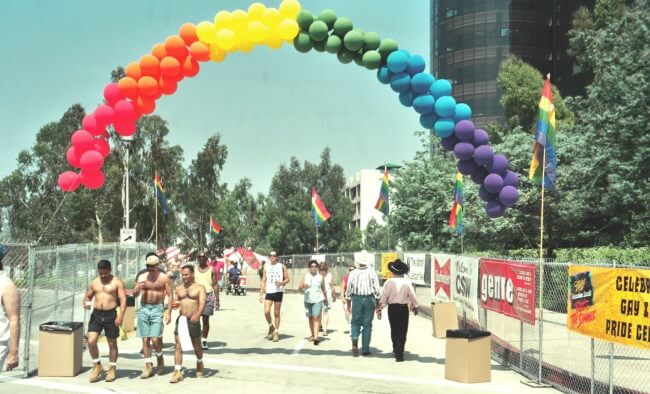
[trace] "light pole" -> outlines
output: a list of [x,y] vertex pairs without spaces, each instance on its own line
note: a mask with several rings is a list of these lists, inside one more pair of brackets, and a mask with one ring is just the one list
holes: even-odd
[[119,141],[120,139],[121,144],[125,151],[124,168],[124,188],[125,192],[124,205],[124,220],[125,228],[128,229],[130,228],[130,211],[129,188],[129,168],[130,150],[130,146],[133,141],[133,136],[120,136]]

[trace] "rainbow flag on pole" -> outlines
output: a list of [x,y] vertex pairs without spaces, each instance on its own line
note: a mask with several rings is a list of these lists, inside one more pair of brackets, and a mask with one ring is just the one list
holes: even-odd
[[222,230],[222,228],[216,220],[211,216],[210,217],[210,233],[213,237],[218,235]]
[[156,170],[154,178],[154,195],[158,200],[160,202],[163,214],[167,215],[169,211],[168,204],[166,197],[164,193],[164,189],[162,181],[160,175]]
[[389,181],[387,168],[385,165],[384,169],[384,173],[378,199],[375,205],[375,209],[379,210],[381,212],[385,215],[389,215]]
[[311,213],[314,219],[316,226],[318,226],[322,223],[328,220],[331,216],[329,212],[321,200],[315,188],[312,188],[311,195],[311,201],[312,205],[311,208]]
[[529,179],[538,185],[542,185],[542,163],[544,163],[544,155],[545,153],[544,183],[544,187],[553,191],[555,187],[557,161],[556,150],[556,132],[555,127],[556,123],[550,79],[550,73],[545,80],[541,98],[539,104],[538,120],[536,126],[536,136],[533,157],[530,166],[529,175]]
[[456,177],[454,198],[454,202],[450,213],[449,220],[449,224],[452,229],[454,229],[457,234],[463,234],[463,175],[459,172],[457,172]]

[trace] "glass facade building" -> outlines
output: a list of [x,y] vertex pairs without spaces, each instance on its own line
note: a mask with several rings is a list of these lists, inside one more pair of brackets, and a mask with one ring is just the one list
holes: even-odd
[[502,110],[499,103],[500,93],[496,83],[499,66],[509,55],[516,55],[545,74],[551,73],[553,82],[560,90],[563,96],[582,94],[589,77],[583,74],[567,54],[568,40],[567,34],[574,13],[579,6],[593,7],[594,0],[431,0],[431,57],[432,75],[451,80],[454,86],[454,96],[458,102],[465,102],[472,107],[475,124],[483,126],[502,117]]

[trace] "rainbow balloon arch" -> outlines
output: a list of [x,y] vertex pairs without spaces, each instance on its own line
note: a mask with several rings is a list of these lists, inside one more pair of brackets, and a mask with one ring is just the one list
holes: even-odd
[[506,208],[514,205],[519,197],[517,174],[508,169],[509,163],[505,156],[493,153],[486,130],[475,128],[471,120],[472,111],[469,105],[457,102],[452,95],[452,85],[448,80],[435,78],[432,74],[425,72],[426,65],[423,56],[410,54],[390,38],[381,39],[377,33],[364,31],[354,27],[350,19],[338,16],[331,10],[323,10],[317,17],[302,9],[296,0],[283,0],[277,10],[258,3],[251,4],[247,10],[219,11],[212,22],[186,23],[180,27],[179,34],[170,36],[162,43],[155,44],[150,53],[142,56],[139,61],[128,64],[125,69],[125,76],[116,83],[108,83],[103,91],[104,103],[83,118],[82,129],[74,132],[66,156],[67,162],[81,172],[67,171],[59,175],[58,184],[64,191],[71,192],[82,186],[91,189],[101,188],[105,181],[102,167],[105,159],[110,153],[108,125],[120,136],[129,137],[137,131],[137,122],[141,116],[153,113],[159,98],[176,93],[179,81],[198,75],[202,61],[222,62],[232,52],[250,52],[255,46],[266,45],[274,50],[289,42],[302,54],[312,50],[334,54],[344,64],[353,62],[370,70],[377,70],[377,79],[397,93],[401,104],[414,109],[419,114],[421,126],[435,131],[443,148],[454,153],[458,160],[457,170],[480,185],[479,196],[484,201],[487,215],[491,218],[502,216]]

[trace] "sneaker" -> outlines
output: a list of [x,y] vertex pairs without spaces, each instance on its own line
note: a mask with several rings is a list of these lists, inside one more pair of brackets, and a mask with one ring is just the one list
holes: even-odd
[[170,380],[170,383],[177,383],[182,381],[183,379],[183,375],[180,369],[175,369],[173,374]]
[[100,380],[104,373],[104,371],[101,366],[101,363],[95,363],[89,377],[89,382],[92,383],[96,382]]
[[364,356],[370,356],[371,354],[371,352],[367,351],[361,353],[363,357]]
[[323,336],[328,336],[328,331],[326,330],[323,331]]
[[314,345],[318,345],[320,341],[317,339],[316,338],[313,342]]
[[113,382],[116,378],[116,367],[113,365],[111,365],[106,371],[106,376],[105,381],[108,382]]
[[157,358],[157,364],[156,373],[157,375],[161,375],[164,374],[164,357],[162,356],[158,357]]
[[268,328],[268,332],[266,336],[269,340],[273,339],[273,333],[275,330],[274,326],[271,323]]
[[279,332],[276,330],[275,330],[272,335],[272,338],[273,342],[278,342],[279,340]]
[[145,367],[141,375],[140,374],[140,379],[146,379],[152,377],[154,374],[152,363],[147,363],[146,362]]
[[199,378],[203,378],[204,376],[204,369],[203,362],[197,362],[196,371],[196,377]]
[[207,350],[209,349],[208,345],[207,340],[203,339],[201,341],[201,346],[203,350]]

